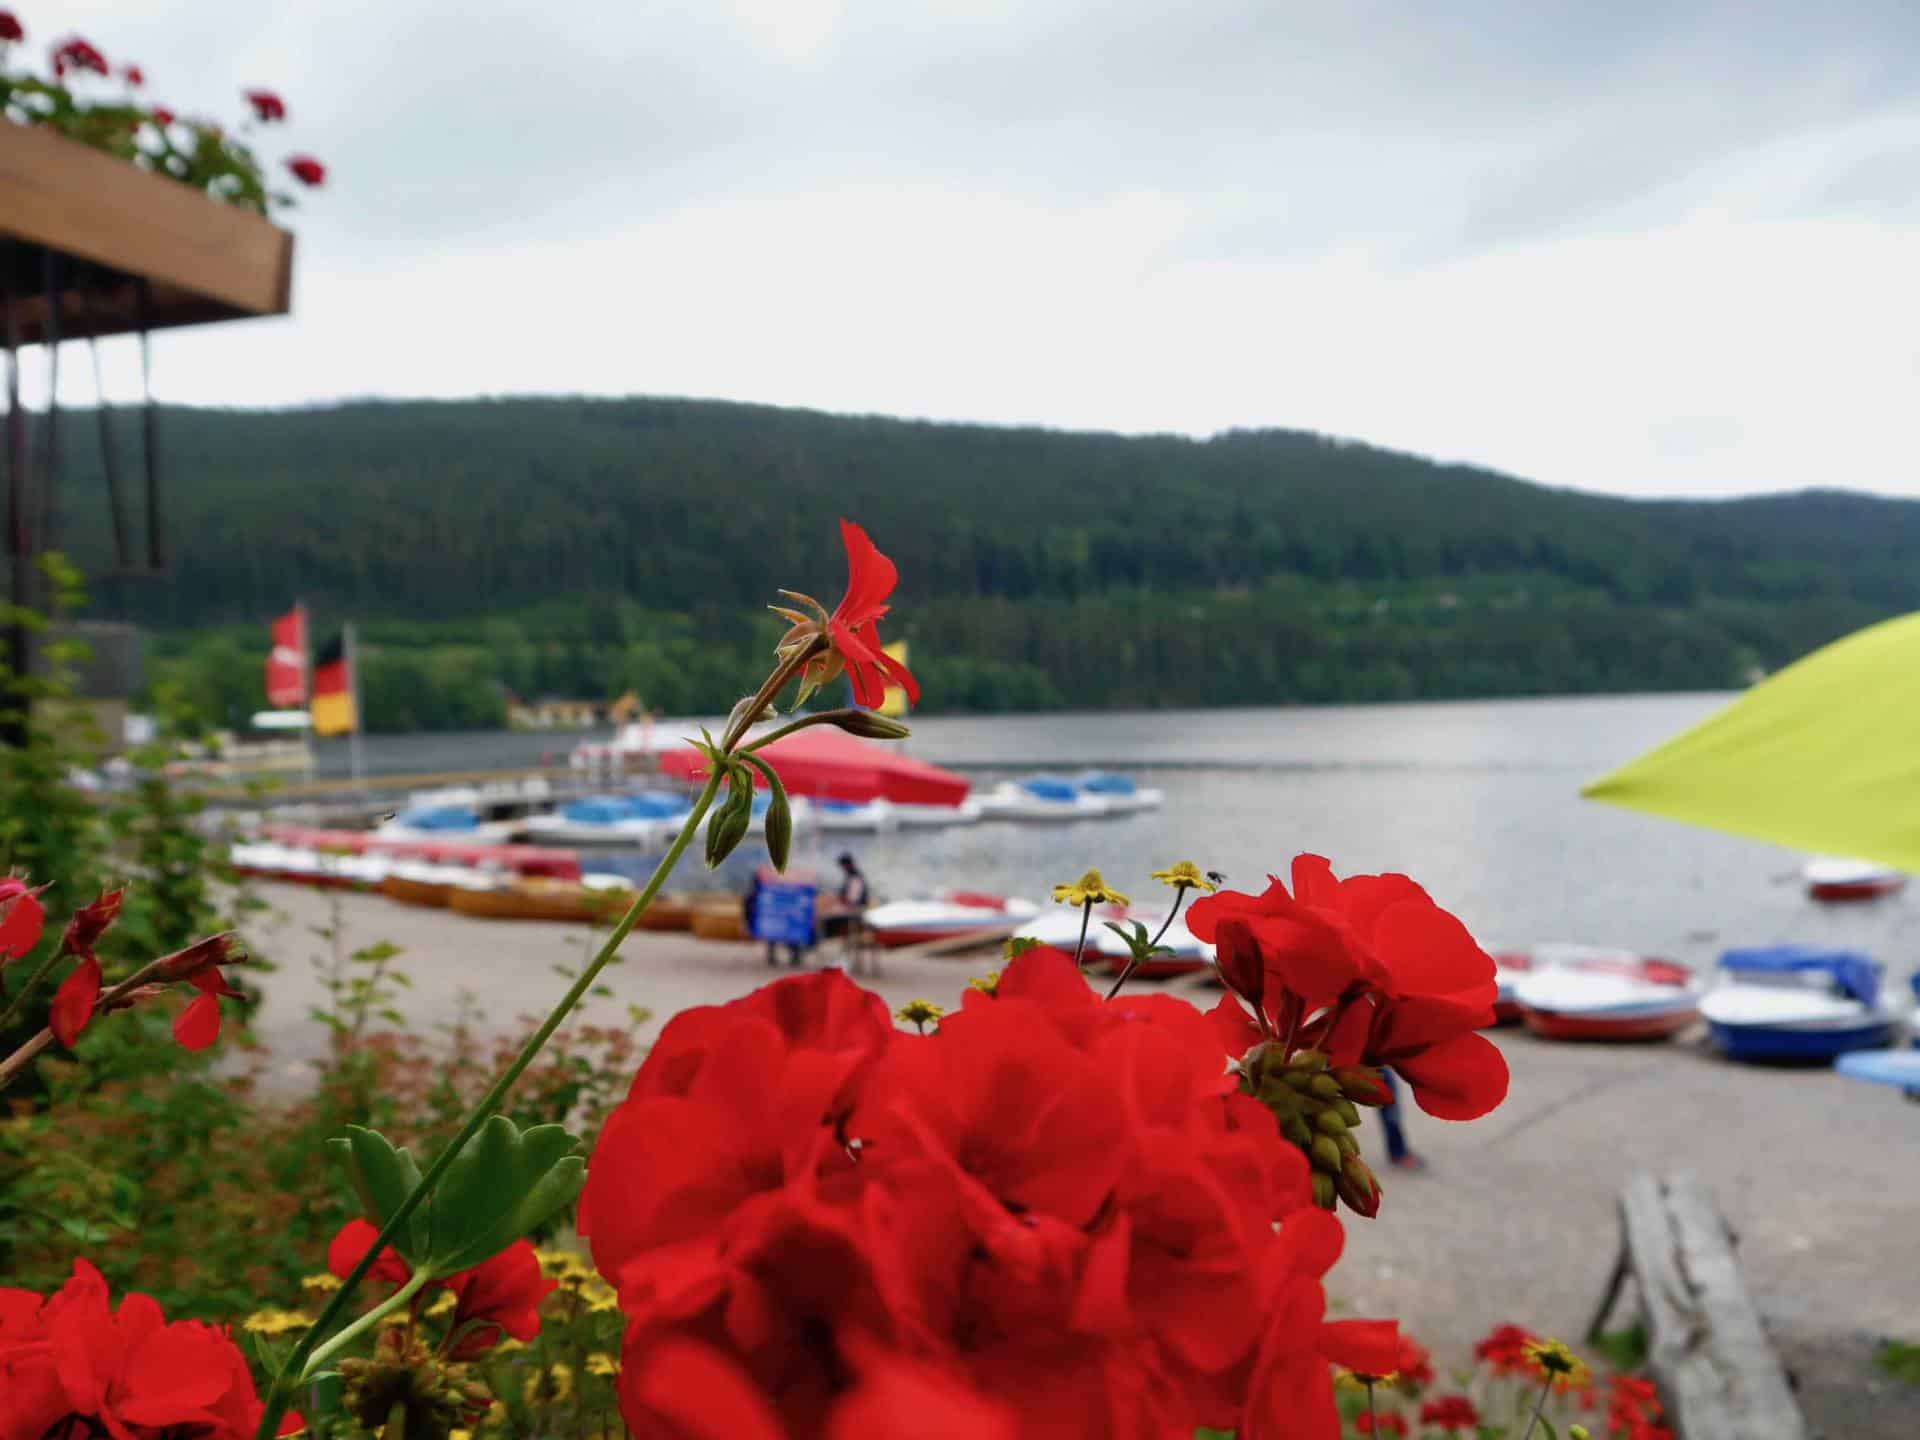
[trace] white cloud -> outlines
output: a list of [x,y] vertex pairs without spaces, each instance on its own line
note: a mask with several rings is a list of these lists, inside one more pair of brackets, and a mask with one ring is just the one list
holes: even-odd
[[[691,394],[858,411],[1141,431],[1282,425],[1318,429],[1581,487],[1644,493],[1719,493],[1825,484],[1920,494],[1907,410],[1920,364],[1920,304],[1908,279],[1920,222],[1898,161],[1920,136],[1920,107],[1879,93],[1874,45],[1765,60],[1698,18],[1647,51],[1624,20],[1591,64],[1572,36],[1483,27],[1464,39],[1421,29],[1403,7],[1287,12],[1217,0],[1176,26],[1154,7],[955,5],[913,14],[840,0],[745,0],[641,14],[559,2],[541,16],[477,6],[407,12],[343,1],[325,17],[212,19],[92,3],[81,27],[172,70],[286,87],[303,144],[341,159],[338,183],[301,211],[296,317],[160,339],[159,387],[167,399],[271,405],[342,396],[554,392]],[[83,367],[69,361],[70,400],[91,394]]]

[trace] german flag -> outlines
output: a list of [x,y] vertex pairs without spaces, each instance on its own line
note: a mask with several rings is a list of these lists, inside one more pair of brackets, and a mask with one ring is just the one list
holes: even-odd
[[354,732],[358,727],[357,702],[355,679],[343,634],[316,653],[312,674],[312,695],[310,709],[313,733],[320,736],[330,736]]

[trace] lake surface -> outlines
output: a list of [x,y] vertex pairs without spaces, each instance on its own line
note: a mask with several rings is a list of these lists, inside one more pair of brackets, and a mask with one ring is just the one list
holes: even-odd
[[[1807,900],[1795,874],[1803,857],[1786,850],[1581,800],[1579,786],[1704,718],[1731,696],[1667,695],[1367,706],[932,718],[916,722],[910,753],[964,769],[979,785],[1032,769],[1120,768],[1167,793],[1164,809],[1124,818],[1051,825],[997,823],[866,837],[829,837],[811,848],[822,863],[843,848],[856,850],[882,896],[905,896],[945,885],[1045,897],[1048,887],[1092,865],[1138,899],[1155,903],[1166,893],[1147,873],[1183,857],[1227,873],[1235,888],[1258,890],[1300,850],[1326,854],[1340,873],[1398,870],[1411,874],[1490,946],[1560,940],[1627,946],[1702,965],[1728,946],[1798,940],[1865,947],[1903,977],[1916,967],[1915,902],[1901,897],[1868,905],[1820,907]],[[384,773],[522,765],[567,754],[576,735],[504,734],[367,738],[368,769]],[[335,741],[321,757],[324,774],[344,771],[345,745]]]

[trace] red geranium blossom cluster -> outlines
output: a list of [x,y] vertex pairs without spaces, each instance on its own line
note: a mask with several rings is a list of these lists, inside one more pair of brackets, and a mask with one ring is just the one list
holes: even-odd
[[[85,39],[76,36],[63,41],[52,49],[51,62],[56,77],[63,77],[71,71],[89,71],[104,76],[109,75],[109,68],[103,54]],[[19,24],[15,21],[16,31]]]
[[255,118],[263,124],[286,120],[287,110],[283,101],[277,93],[263,89],[252,89],[243,92],[243,97],[253,110]]
[[1165,995],[1100,1002],[1065,954],[1042,947],[1018,956],[990,992],[974,990],[927,1035],[895,1029],[883,1002],[835,972],[780,981],[739,1001],[684,1012],[668,1025],[597,1142],[579,1220],[628,1320],[620,1392],[625,1420],[639,1435],[755,1440],[944,1435],[976,1437],[1162,1437],[1210,1424],[1249,1439],[1337,1436],[1329,1362],[1377,1374],[1394,1369],[1399,1339],[1392,1321],[1327,1321],[1321,1280],[1344,1244],[1339,1222],[1312,1204],[1307,1165],[1261,1105],[1235,1088],[1216,1026],[1185,1002]]
[[0,43],[11,43],[23,40],[25,32],[18,19],[11,11],[0,10]]
[[1503,1377],[1538,1374],[1536,1368],[1525,1348],[1539,1339],[1532,1331],[1515,1324],[1507,1323],[1496,1327],[1474,1345],[1474,1357],[1494,1375]]
[[1672,1431],[1665,1425],[1665,1415],[1653,1381],[1640,1377],[1615,1373],[1608,1381],[1607,1434],[1620,1440],[1672,1440]]
[[1469,1397],[1455,1394],[1438,1397],[1422,1404],[1419,1411],[1419,1421],[1424,1426],[1431,1426],[1449,1435],[1475,1431],[1480,1423],[1480,1412]]
[[[455,1273],[422,1289],[443,1286],[454,1294],[457,1303],[448,1332],[448,1358],[457,1361],[472,1359],[494,1347],[505,1335],[526,1342],[540,1332],[539,1305],[559,1283],[544,1276],[532,1244],[523,1239],[478,1265]],[[327,1267],[336,1276],[345,1279],[378,1237],[378,1228],[361,1218],[346,1223],[329,1245]],[[368,1273],[371,1278],[402,1287],[412,1276],[411,1266],[390,1248],[380,1253]]]
[[[216,935],[143,968],[143,982],[121,993],[104,993],[104,973],[94,948],[118,917],[125,891],[109,890],[75,912],[62,937],[59,955],[76,957],[77,963],[54,993],[47,1027],[61,1044],[71,1049],[94,1016],[106,1009],[119,1009],[161,994],[169,983],[186,982],[199,993],[174,1021],[173,1035],[184,1048],[197,1051],[211,1046],[219,1035],[221,998],[242,998],[227,982],[221,966],[239,961],[231,934]],[[15,878],[0,883],[0,966],[32,949],[40,940],[45,915],[37,894]]]
[[[71,1279],[57,1292],[45,1297],[30,1291],[0,1288],[0,1440],[35,1440],[68,1434],[111,1436],[115,1440],[169,1440],[180,1435],[202,1440],[250,1440],[263,1412],[245,1357],[225,1331],[193,1320],[168,1323],[157,1303],[147,1296],[129,1293],[114,1309],[104,1277],[89,1262],[77,1259]],[[301,1429],[301,1418],[290,1413],[279,1428],[282,1435]]]
[[1272,1108],[1287,1134],[1314,1159],[1317,1200],[1331,1208],[1336,1195],[1361,1214],[1376,1213],[1380,1189],[1347,1132],[1354,1105],[1379,1104],[1387,1097],[1378,1071],[1388,1066],[1407,1081],[1419,1106],[1441,1119],[1466,1120],[1485,1114],[1505,1099],[1508,1070],[1499,1049],[1477,1031],[1493,1022],[1494,964],[1459,921],[1404,874],[1368,875],[1337,879],[1325,858],[1302,854],[1292,866],[1292,890],[1275,876],[1261,895],[1224,891],[1195,900],[1186,917],[1192,934],[1217,946],[1219,976],[1234,993],[1211,1012],[1226,1050],[1239,1059],[1243,1085]]

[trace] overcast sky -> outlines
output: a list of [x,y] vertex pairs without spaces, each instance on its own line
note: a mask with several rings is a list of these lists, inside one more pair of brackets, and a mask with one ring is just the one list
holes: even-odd
[[266,151],[309,150],[332,167],[332,182],[289,217],[299,238],[294,317],[170,336],[156,346],[159,387],[169,400],[273,406],[340,397],[542,392],[698,395],[861,412],[1134,431],[1296,426],[1491,466],[1549,483],[1636,494],[1707,494],[1834,485],[1920,495],[1915,395],[1920,362],[1920,6],[1909,0],[1552,1],[1548,0],[544,0],[326,0],[0,0],[17,8],[35,47],[72,30],[147,70],[150,96],[184,112],[238,118],[242,86],[279,89],[293,121]]

